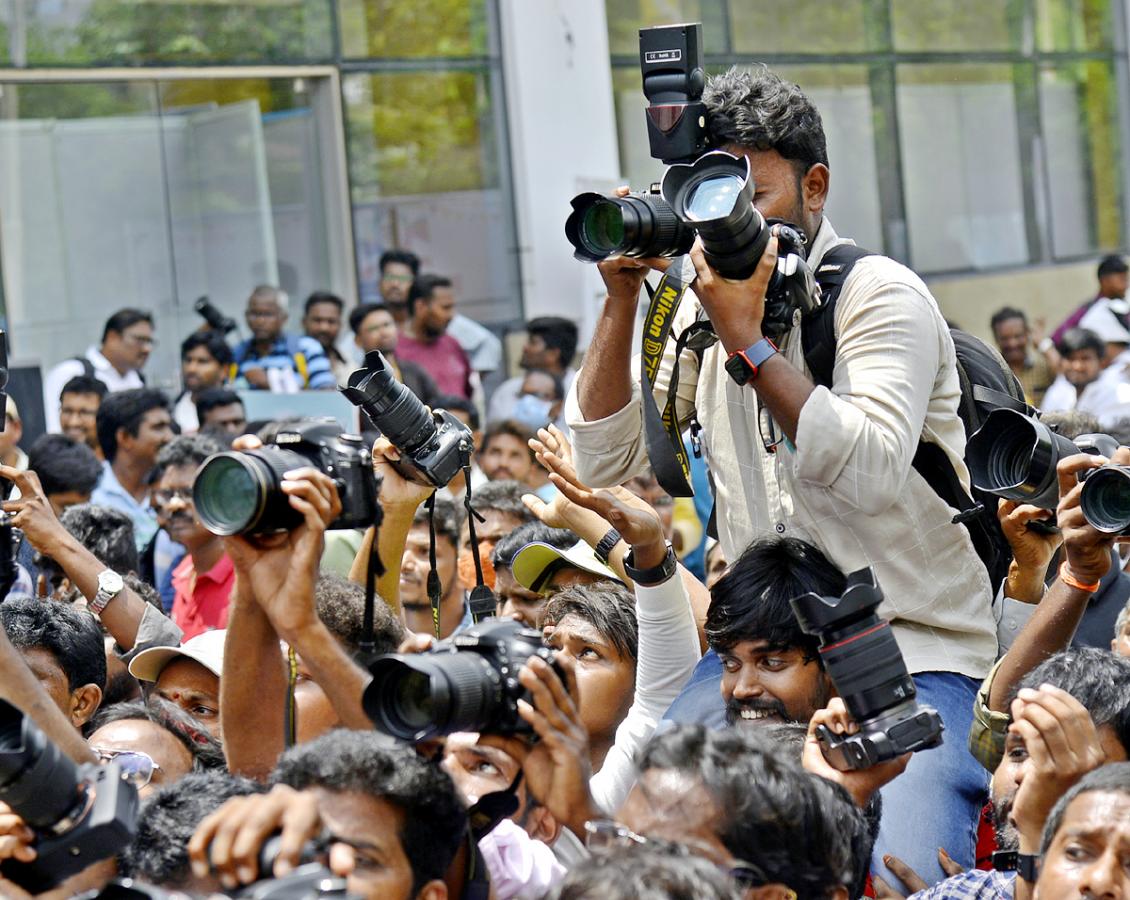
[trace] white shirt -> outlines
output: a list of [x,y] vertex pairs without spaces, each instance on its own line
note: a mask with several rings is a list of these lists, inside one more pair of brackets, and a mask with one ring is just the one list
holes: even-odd
[[[1112,301],[1104,297],[1095,301],[1078,323],[1078,327],[1093,331],[1101,338],[1104,343],[1113,343],[1130,344],[1130,334],[1112,310]],[[1116,302],[1121,306],[1125,306],[1125,301],[1121,300]]]
[[1130,382],[1126,378],[1122,365],[1117,362],[1102,372],[1096,380],[1085,386],[1081,394],[1061,373],[1046,392],[1041,408],[1045,412],[1076,410],[1094,415],[1104,429],[1112,427],[1121,420],[1130,418]]
[[183,434],[195,434],[199,429],[199,420],[195,404],[189,391],[185,391],[178,398],[173,409],[173,417],[179,426]]
[[[58,364],[49,371],[44,379],[44,406],[47,432],[60,432],[60,395],[64,386],[73,378],[84,374],[85,369],[81,361],[74,359],[68,359]],[[96,347],[90,346],[84,355],[94,367],[94,377],[103,382],[111,393],[126,390],[145,387],[140,375],[136,370],[130,370],[124,375],[118,372]]]
[[636,778],[635,756],[650,739],[663,715],[685,685],[701,656],[697,626],[680,571],[665,582],[651,587],[636,585],[635,590],[638,631],[635,692],[632,706],[617,729],[614,744],[606,756],[600,769],[590,780],[590,791],[597,805],[611,816],[622,805]]
[[[726,353],[720,342],[706,351],[701,366],[692,350],[684,352],[677,395],[678,422],[685,428],[696,408],[701,423],[704,453],[714,479],[719,535],[726,558],[733,560],[755,539],[787,534],[814,543],[846,574],[870,565],[886,598],[878,612],[890,620],[910,672],[947,671],[983,679],[996,656],[997,644],[989,579],[965,528],[951,523],[954,512],[910,465],[921,437],[939,446],[966,487],[965,432],[957,413],[960,392],[953,341],[936,303],[919,276],[891,259],[870,255],[855,264],[840,293],[835,312],[837,347],[832,390],[817,385],[800,412],[795,449],[787,440],[768,453],[759,428],[759,402],[755,390],[736,384],[725,371]],[[647,462],[638,381],[638,358],[633,365],[633,397],[626,406],[601,421],[587,422],[580,412],[576,384],[567,399],[566,417],[571,427],[579,479],[595,488],[619,484],[643,470]],[[841,241],[825,218],[809,252],[814,269],[827,249]],[[654,385],[658,404],[665,402],[675,351],[669,340]],[[688,291],[675,316],[672,334],[679,334],[697,317],[701,304]],[[784,338],[781,351],[798,370],[807,371],[798,327]]]

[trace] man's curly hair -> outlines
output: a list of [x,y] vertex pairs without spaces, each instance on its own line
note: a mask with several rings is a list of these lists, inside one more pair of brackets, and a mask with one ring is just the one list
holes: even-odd
[[749,71],[733,67],[723,74],[708,79],[702,98],[707,108],[707,126],[715,146],[735,145],[752,150],[776,150],[783,158],[792,161],[802,175],[816,163],[828,165],[826,140],[819,112],[797,85],[783,80],[761,64]]

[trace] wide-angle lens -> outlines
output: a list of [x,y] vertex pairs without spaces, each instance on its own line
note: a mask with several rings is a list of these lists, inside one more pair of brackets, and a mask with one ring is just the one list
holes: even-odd
[[263,480],[262,473],[254,467],[258,464],[249,457],[233,453],[216,455],[204,463],[194,482],[193,495],[196,512],[203,524],[214,533],[225,535],[237,534],[246,529],[258,515],[264,505],[267,486]]
[[731,213],[743,187],[743,180],[732,174],[724,174],[704,179],[691,189],[686,199],[684,208],[687,218],[694,221],[709,221],[727,216]]
[[428,675],[420,671],[406,670],[391,688],[389,697],[390,711],[396,721],[413,733],[424,730],[435,721],[435,706],[432,695],[431,680]]
[[601,199],[587,209],[582,219],[581,227],[584,239],[591,249],[610,255],[615,253],[624,244],[625,232],[623,211],[617,203]]

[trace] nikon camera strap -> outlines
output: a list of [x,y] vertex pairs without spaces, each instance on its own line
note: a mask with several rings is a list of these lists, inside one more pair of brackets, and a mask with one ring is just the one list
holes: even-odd
[[[673,365],[663,411],[660,413],[653,394],[653,387],[663,355],[664,348],[671,335],[672,323],[686,290],[694,280],[696,273],[690,256],[684,255],[674,259],[654,289],[645,281],[650,299],[642,337],[641,371],[642,405],[645,441],[651,466],[661,487],[673,497],[689,497],[695,495],[691,482],[690,461],[684,444],[676,411],[676,398],[679,382],[680,359],[684,350],[690,346],[699,356],[717,340],[709,322],[704,319],[695,322],[677,337]],[[692,422],[692,438],[697,446],[698,422]]]

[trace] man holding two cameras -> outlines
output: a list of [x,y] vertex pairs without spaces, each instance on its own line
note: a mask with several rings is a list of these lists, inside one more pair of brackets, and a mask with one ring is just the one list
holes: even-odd
[[[714,483],[720,539],[726,558],[733,559],[754,539],[785,534],[815,543],[845,573],[870,565],[886,598],[879,613],[890,620],[922,701],[938,709],[950,734],[941,748],[915,757],[906,773],[884,790],[883,828],[874,859],[890,853],[909,860],[932,881],[944,877],[932,852],[943,845],[964,865],[972,865],[975,827],[988,783],[963,746],[977,685],[995,658],[997,649],[988,576],[964,527],[950,522],[954,513],[911,466],[920,438],[937,445],[967,485],[954,344],[935,301],[915,273],[877,254],[860,259],[845,280],[835,311],[836,348],[832,388],[815,385],[805,363],[799,314],[794,315],[778,347],[762,336],[766,291],[777,264],[777,236],[773,236],[752,276],[742,282],[725,279],[707,265],[700,240],[690,252],[697,276],[675,315],[671,335],[678,335],[704,311],[720,340],[700,357],[688,350],[681,357],[675,412],[681,427],[697,418]],[[808,235],[807,258],[814,273],[828,249],[842,242],[823,215],[829,184],[828,158],[819,113],[797,87],[762,69],[751,74],[733,70],[706,85],[707,128],[715,146],[748,160],[756,187],[753,202],[763,216],[796,224]],[[639,382],[630,354],[639,293],[650,263],[617,256],[600,265],[609,292],[584,367],[569,395],[565,414],[574,434],[578,476],[591,485],[617,485],[647,464]],[[672,340],[665,349],[653,386],[661,409],[676,356]]]

